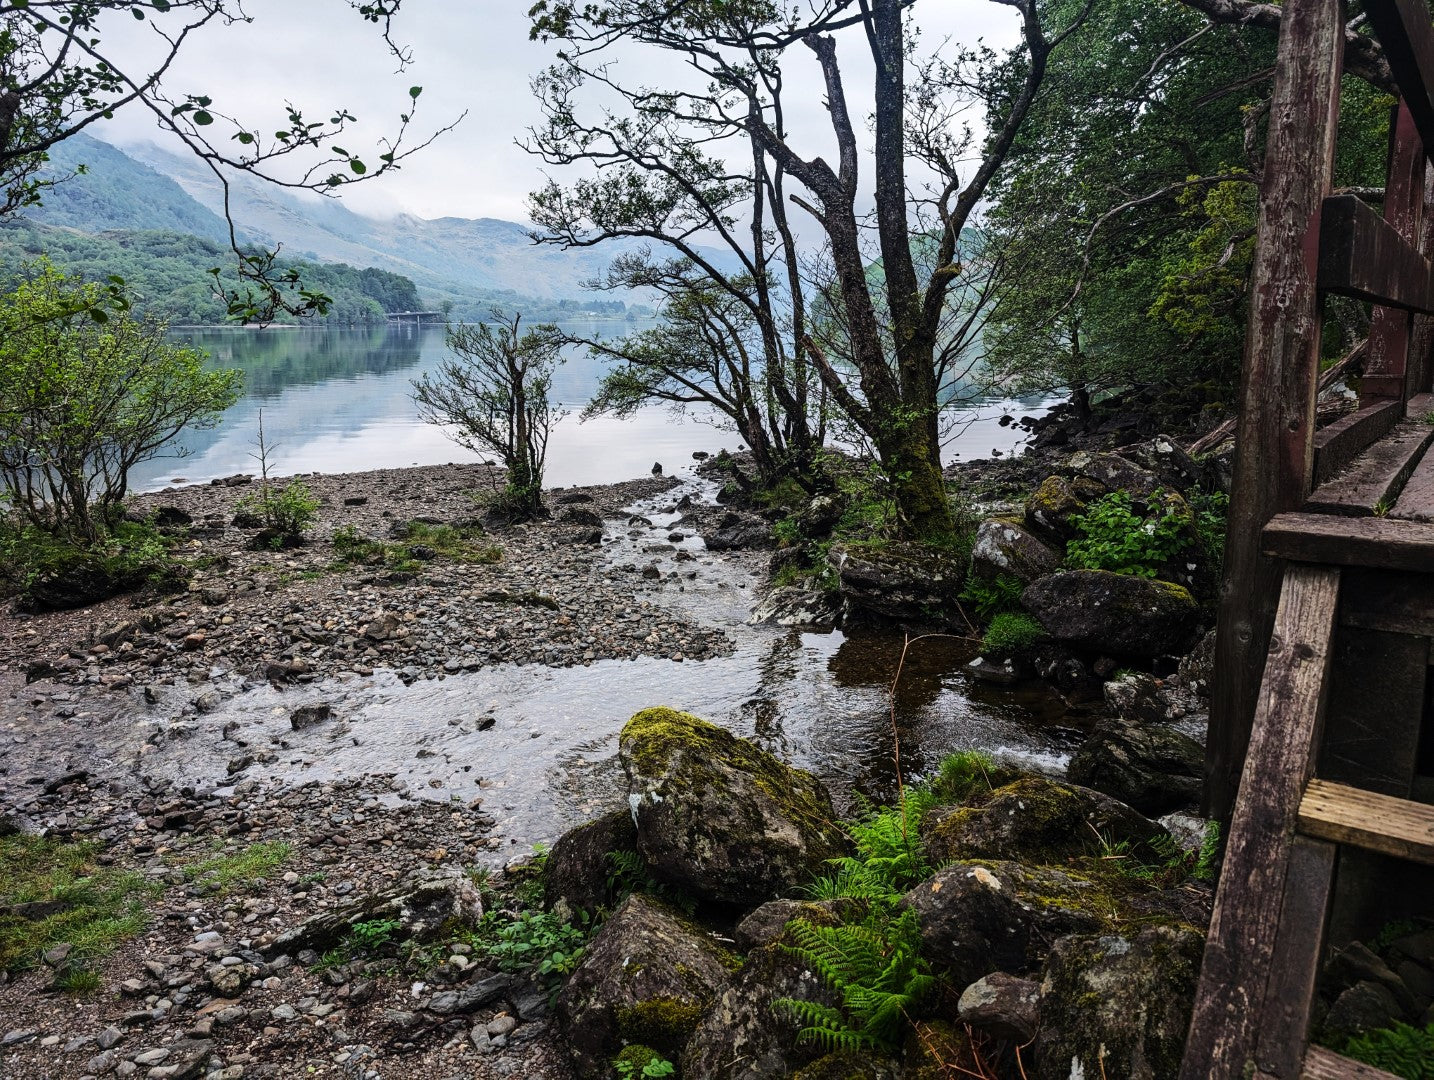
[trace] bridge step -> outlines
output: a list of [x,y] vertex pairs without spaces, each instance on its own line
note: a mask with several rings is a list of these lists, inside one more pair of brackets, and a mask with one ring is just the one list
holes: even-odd
[[1434,865],[1434,806],[1428,805],[1326,781],[1315,779],[1308,784],[1298,810],[1297,827],[1304,835],[1354,846],[1404,859]]
[[1314,490],[1303,507],[1305,511],[1353,516],[1383,515],[1390,510],[1434,438],[1434,426],[1420,420],[1405,420],[1394,426],[1388,435],[1373,444],[1340,473]]
[[1400,1080],[1396,1075],[1353,1060],[1321,1047],[1311,1045],[1305,1057],[1301,1080]]

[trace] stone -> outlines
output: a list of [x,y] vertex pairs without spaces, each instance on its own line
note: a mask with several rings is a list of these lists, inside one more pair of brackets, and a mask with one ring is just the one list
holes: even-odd
[[1216,632],[1212,629],[1202,636],[1198,644],[1179,661],[1178,673],[1183,684],[1204,698],[1208,698],[1214,671],[1215,645]]
[[1397,1000],[1387,987],[1378,982],[1368,980],[1357,983],[1340,993],[1331,1006],[1324,1023],[1325,1031],[1337,1035],[1358,1035],[1370,1030],[1391,1027],[1395,1022],[1407,1019]]
[[1336,951],[1325,964],[1323,973],[1326,986],[1349,987],[1361,981],[1377,982],[1389,990],[1406,1016],[1415,1016],[1419,1010],[1415,997],[1401,976],[1394,971],[1377,955],[1361,942],[1355,941]]
[[1086,511],[1089,502],[1106,493],[1101,485],[1085,478],[1069,480],[1059,476],[1049,476],[1029,495],[1024,505],[1024,520],[1027,528],[1037,535],[1063,546],[1065,542],[1077,536],[1076,519]]
[[614,898],[608,883],[613,867],[608,857],[609,852],[636,852],[637,830],[630,811],[619,810],[567,832],[555,842],[544,864],[543,880],[545,904],[552,910],[565,903],[568,915],[583,911],[591,912],[601,906],[610,906]]
[[839,617],[840,605],[838,598],[829,592],[804,588],[799,586],[782,586],[768,590],[754,610],[750,620],[753,623],[769,623],[781,626],[800,626],[827,629],[834,628]]
[[1024,591],[1021,602],[1054,639],[1074,647],[1100,653],[1152,658],[1177,651],[1193,632],[1201,612],[1189,590],[1169,582],[1096,570],[1078,570],[1058,573],[1035,582]]
[[1142,724],[1160,723],[1170,721],[1168,701],[1154,678],[1145,673],[1130,673],[1104,683],[1103,694],[1107,706],[1121,719]]
[[630,896],[590,941],[579,964],[555,998],[557,1028],[563,1033],[574,1069],[582,1080],[609,1077],[611,1058],[628,1043],[640,1043],[675,1061],[710,1003],[730,985],[729,958],[703,932],[689,925],[676,911],[645,895]]
[[518,1020],[509,1014],[500,1013],[487,1023],[486,1028],[487,1034],[491,1037],[505,1036],[513,1032],[519,1025]]
[[751,954],[731,987],[720,994],[700,1022],[679,1062],[684,1080],[771,1080],[792,1075],[796,1070],[822,1056],[823,1051],[818,1045],[798,1043],[797,1036],[803,1024],[787,1012],[773,1006],[780,999],[806,1000],[834,1008],[840,1001],[817,974],[778,944],[770,944]]
[[844,910],[855,914],[858,903],[843,899],[820,901],[808,901],[789,899],[778,899],[762,904],[747,915],[733,931],[733,938],[740,952],[750,952],[781,939],[788,923],[799,918],[816,925],[824,926],[837,925]]
[[776,541],[771,525],[763,518],[728,512],[719,521],[715,529],[702,535],[707,548],[712,551],[721,551],[751,548],[769,548],[774,546]]
[[1122,491],[1139,500],[1149,499],[1157,489],[1167,486],[1153,472],[1118,454],[1082,452],[1071,455],[1065,462],[1066,467],[1075,474],[1099,484],[1107,493]]
[[1040,986],[1038,982],[996,971],[967,986],[960,996],[956,1011],[961,1022],[988,1032],[997,1038],[1021,1045],[1029,1044],[1035,1036],[1039,1017]]
[[989,792],[977,794],[963,805],[933,813],[921,827],[929,858],[937,865],[957,860],[1000,859],[1059,865],[1074,857],[1101,853],[1102,844],[1126,846],[1131,856],[1153,862],[1160,857],[1151,843],[1169,835],[1166,830],[1121,802],[1098,791],[1041,777],[1027,777]]
[[619,756],[628,780],[629,800],[638,833],[638,850],[660,878],[720,903],[754,905],[804,886],[823,871],[827,860],[844,855],[848,847],[825,787],[809,773],[789,767],[769,753],[715,725],[672,709],[656,708],[637,713],[620,732]]
[[0,1036],[0,1046],[16,1046],[34,1040],[38,1034],[34,1029],[13,1029]]
[[511,975],[499,974],[473,983],[459,990],[441,992],[432,996],[424,1005],[426,1009],[439,1015],[463,1014],[497,1001],[510,991],[516,983]]
[[871,619],[935,623],[965,626],[958,599],[965,583],[967,560],[948,551],[894,541],[877,548],[844,543],[833,543],[828,553],[828,563],[837,574],[838,586],[848,614]]
[[1203,748],[1192,739],[1167,725],[1149,725],[1120,720],[1103,721],[1074,754],[1067,769],[1068,779],[1116,798],[1142,813],[1155,815],[1197,804],[1202,790],[1205,758]]
[[966,986],[992,971],[1025,971],[1039,965],[1050,942],[1064,935],[1100,933],[1109,928],[1106,915],[1099,913],[1110,898],[1105,889],[1091,878],[1073,871],[1001,861],[951,864],[908,892],[902,902],[917,913],[925,954],[950,969],[953,983]]
[[205,969],[205,979],[214,992],[222,997],[232,997],[241,993],[253,979],[257,973],[255,966],[241,962],[233,965],[221,963],[212,965]]
[[110,1025],[103,1029],[96,1037],[96,1042],[101,1050],[107,1050],[121,1042],[124,1037],[122,1031],[117,1027]]
[[1127,1080],[1164,1080],[1179,1073],[1204,946],[1204,934],[1188,926],[1150,926],[1129,937],[1111,935],[1067,937],[1054,943],[1042,973],[1034,1080],[1068,1080],[1072,1076],[1123,1078]]
[[73,945],[67,942],[58,944],[44,951],[42,955],[42,960],[48,967],[59,967],[63,966],[73,950]]
[[314,726],[330,719],[333,715],[333,707],[327,703],[320,702],[303,705],[293,710],[290,715],[291,730],[298,731]]
[[476,923],[483,911],[481,895],[472,881],[462,874],[415,879],[387,891],[367,896],[331,911],[320,913],[278,936],[264,948],[265,955],[296,954],[305,949],[324,952],[348,937],[356,923],[377,920],[397,920],[402,928],[402,938],[421,941],[435,937],[450,920]]
[[1015,578],[1025,585],[1060,569],[1062,554],[1028,531],[1023,524],[1009,519],[995,518],[982,521],[977,529],[971,555],[973,573],[989,579],[1004,576]]

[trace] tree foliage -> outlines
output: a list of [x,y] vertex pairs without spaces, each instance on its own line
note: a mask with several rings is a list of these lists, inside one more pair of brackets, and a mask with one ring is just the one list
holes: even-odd
[[554,368],[560,359],[563,339],[555,327],[544,324],[522,332],[519,314],[505,320],[495,311],[490,323],[450,326],[445,340],[453,355],[411,383],[421,419],[445,426],[449,438],[478,454],[497,454],[508,474],[499,509],[517,519],[543,515],[542,484],[548,439],[555,416],[548,397]]
[[11,506],[33,524],[71,541],[91,543],[104,537],[126,492],[130,468],[157,455],[185,426],[211,426],[238,395],[239,372],[204,370],[201,353],[167,342],[164,323],[137,320],[123,309],[107,315],[103,287],[70,280],[43,262],[31,277],[0,300],[0,481]]

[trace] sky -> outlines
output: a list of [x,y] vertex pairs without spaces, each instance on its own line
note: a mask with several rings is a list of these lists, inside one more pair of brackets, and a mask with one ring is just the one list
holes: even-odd
[[[165,82],[170,94],[199,93],[212,97],[216,107],[256,126],[276,127],[283,101],[291,101],[317,117],[340,105],[359,118],[359,130],[341,141],[353,153],[370,152],[377,136],[393,129],[414,84],[424,87],[413,129],[420,135],[468,113],[456,128],[404,164],[400,171],[344,189],[344,203],[358,212],[384,216],[404,211],[421,217],[490,217],[526,221],[526,195],[543,182],[543,165],[514,141],[542,119],[529,80],[553,60],[556,45],[529,41],[527,12],[533,0],[406,0],[394,26],[394,39],[412,50],[413,64],[399,73],[377,30],[339,0],[244,0],[252,23],[209,27],[189,40]],[[915,9],[924,48],[943,48],[980,39],[995,48],[1008,48],[1019,38],[1015,9],[990,0],[923,0]],[[788,71],[789,122],[800,151],[833,159],[817,69],[807,51],[798,49]],[[848,31],[838,38],[854,119],[869,113],[870,62],[863,41]],[[93,133],[116,144],[166,140],[153,116],[131,106]],[[152,54],[152,28],[125,19],[108,31],[107,41],[118,60],[134,68]],[[683,76],[671,59],[631,52],[619,61],[627,78],[662,87]]]

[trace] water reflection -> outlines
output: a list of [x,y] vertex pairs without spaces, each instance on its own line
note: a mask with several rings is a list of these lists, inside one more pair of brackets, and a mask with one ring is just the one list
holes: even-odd
[[[185,432],[175,445],[188,456],[155,459],[132,470],[131,481],[137,490],[151,490],[181,479],[192,483],[256,469],[255,444],[261,408],[272,469],[278,476],[310,471],[336,472],[477,460],[433,426],[420,421],[410,395],[410,381],[434,370],[447,354],[442,327],[408,325],[370,328],[205,328],[176,331],[176,337],[209,352],[212,365],[237,368],[245,373],[244,397],[210,430]],[[580,423],[577,414],[597,389],[605,366],[575,347],[554,375],[553,399],[569,413],[556,427],[549,446],[548,481],[554,487],[606,483],[646,474],[657,461],[671,474],[691,465],[693,451],[739,447],[735,433],[719,429],[710,414],[676,416],[661,406],[645,409],[622,421],[604,417]],[[972,413],[976,421],[958,432],[947,448],[949,457],[983,457],[995,450],[1007,453],[1021,441],[1020,429],[999,427],[994,421],[1006,410],[1030,411],[1039,401],[992,402]],[[587,336],[616,335],[640,326],[615,322],[562,323],[564,329]]]

